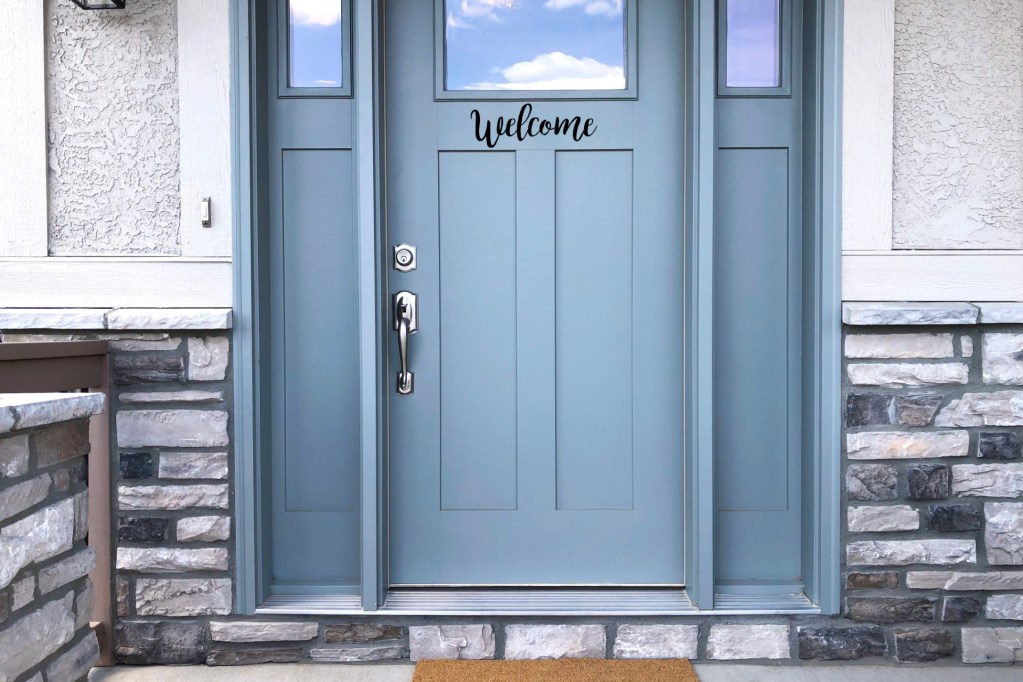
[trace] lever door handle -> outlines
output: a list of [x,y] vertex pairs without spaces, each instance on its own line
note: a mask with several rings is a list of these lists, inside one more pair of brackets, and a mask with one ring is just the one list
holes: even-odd
[[400,365],[400,369],[397,376],[397,394],[405,396],[414,394],[414,373],[409,369],[408,354],[409,335],[418,331],[418,298],[416,294],[408,291],[402,291],[393,295],[392,303],[393,315],[393,327],[398,334]]

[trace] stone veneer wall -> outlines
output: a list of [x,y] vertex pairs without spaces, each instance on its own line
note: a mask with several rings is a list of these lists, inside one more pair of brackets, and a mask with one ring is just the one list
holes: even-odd
[[96,635],[89,625],[92,613],[92,588],[87,575],[95,566],[95,551],[86,546],[88,527],[87,456],[89,452],[89,417],[103,411],[105,397],[100,394],[0,394],[0,680],[39,682],[71,682],[85,678],[100,653]]
[[[274,617],[233,615],[232,458],[228,427],[231,402],[227,331],[111,331],[71,335],[112,338],[116,437],[117,613],[115,656],[124,663],[225,665],[268,662],[362,662],[429,658],[664,657],[782,663],[830,661],[968,663],[1014,663],[1023,656],[1023,304],[846,304],[845,311],[843,534],[843,612],[841,616],[703,616],[664,618],[452,618],[373,616]],[[37,337],[20,334],[7,334],[10,341]]]

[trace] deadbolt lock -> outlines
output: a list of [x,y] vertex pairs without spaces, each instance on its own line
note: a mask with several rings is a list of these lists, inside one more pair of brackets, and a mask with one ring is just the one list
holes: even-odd
[[416,247],[408,244],[400,244],[394,247],[394,252],[393,265],[394,269],[400,272],[409,272],[416,269]]

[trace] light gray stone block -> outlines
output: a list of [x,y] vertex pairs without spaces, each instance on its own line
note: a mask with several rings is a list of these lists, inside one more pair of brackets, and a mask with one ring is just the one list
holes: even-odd
[[159,477],[166,479],[206,479],[223,480],[228,477],[228,457],[227,452],[199,453],[174,452],[176,453],[161,453],[159,467]]
[[89,630],[83,639],[58,657],[46,667],[46,678],[51,682],[73,682],[84,679],[92,668],[99,660],[100,652],[97,637],[94,631]]
[[1009,590],[1023,590],[1023,571],[975,571],[971,572],[961,571],[909,571],[907,575],[907,587],[911,589],[941,589],[949,591],[986,591]]
[[219,390],[208,391],[204,390],[184,390],[182,391],[165,391],[131,392],[120,394],[119,399],[121,404],[183,403],[211,403],[224,401],[224,392]]
[[980,322],[983,324],[1023,324],[1023,303],[1000,302],[978,303],[980,311]]
[[73,540],[74,513],[72,500],[68,499],[38,511],[23,519],[0,530],[0,589],[6,587],[21,569],[32,564],[51,558],[71,549]]
[[969,434],[964,431],[945,431],[943,432],[867,432],[847,433],[846,438],[847,452],[849,460],[879,460],[966,457],[969,453]]
[[985,333],[982,338],[982,355],[983,381],[988,384],[1011,385],[1023,385],[1023,334],[999,333]]
[[951,565],[976,562],[976,544],[975,540],[951,539],[922,539],[920,540],[888,541],[863,541],[848,543],[847,548],[847,564],[852,565],[877,566],[891,566],[915,564]]
[[40,593],[46,594],[73,581],[84,577],[96,567],[96,554],[94,548],[86,548],[69,557],[38,571],[38,584]]
[[680,658],[693,659],[697,658],[698,625],[673,625],[655,624],[651,625],[623,624],[618,626],[613,649],[613,657],[623,659],[676,659]]
[[974,353],[974,342],[972,338],[964,335],[960,337],[961,350],[963,358],[972,358]]
[[118,507],[123,510],[181,510],[197,508],[227,509],[228,505],[228,486],[223,484],[195,485],[135,486],[118,486]]
[[135,309],[112,310],[106,316],[106,325],[109,330],[225,330],[232,328],[232,310],[227,308],[185,309]]
[[977,307],[966,303],[912,303],[890,302],[849,302],[843,304],[843,323],[851,325],[876,326],[897,325],[953,325],[974,324],[978,321],[979,311]]
[[319,626],[317,622],[266,622],[244,621],[227,622],[223,621],[214,621],[209,624],[212,641],[227,642],[266,642],[307,641],[317,638]]
[[846,358],[863,359],[935,359],[952,358],[954,354],[952,334],[920,334],[849,334],[845,340],[845,354]]
[[986,605],[986,618],[993,620],[1023,620],[1023,595],[1013,594],[989,595]]
[[42,475],[16,484],[0,492],[0,522],[31,508],[46,499],[51,485],[51,478],[49,474]]
[[998,391],[987,393],[965,393],[961,399],[952,401],[939,412],[935,420],[935,425],[941,427],[1008,426],[1023,426],[1023,391]]
[[938,385],[967,384],[969,375],[967,365],[960,363],[915,364],[911,363],[878,363],[864,364],[852,363],[847,366],[847,372],[850,383],[860,386],[872,386],[894,388]]
[[1010,663],[1023,661],[1023,627],[1009,627],[1005,628],[963,628],[961,633],[962,641],[962,662],[972,664],[997,663]]
[[76,494],[73,498],[75,521],[74,540],[78,541],[86,538],[89,530],[88,526],[89,520],[89,491],[85,490]]
[[228,569],[228,554],[225,548],[182,549],[174,548],[141,548],[119,547],[117,551],[116,568],[120,570],[154,573],[200,571],[222,571]]
[[28,575],[22,579],[13,583],[11,594],[11,610],[16,611],[31,603],[34,599],[36,584],[36,579],[34,575]]
[[0,407],[10,407],[16,416],[15,428],[22,429],[38,427],[76,419],[87,418],[101,413],[105,410],[106,398],[102,393],[27,393],[23,394],[0,394]]
[[41,662],[58,650],[73,638],[75,632],[72,608],[74,593],[69,591],[63,598],[50,601],[37,610],[22,618],[0,631],[0,652],[5,653],[0,658],[0,680],[13,680],[33,666]]
[[512,660],[577,658],[604,658],[606,651],[606,631],[604,625],[573,625],[513,624],[506,626],[505,658]]
[[450,660],[461,659],[469,660],[490,659],[495,658],[495,636],[492,626],[485,624],[473,624],[469,625],[433,625],[409,627],[410,655],[412,661],[446,659]]
[[28,434],[22,434],[16,436],[0,439],[0,478],[14,478],[22,476],[28,472],[29,456]]
[[84,628],[88,626],[92,618],[92,611],[94,604],[94,594],[91,580],[88,580],[84,589],[75,597],[74,608],[76,616],[75,627],[76,631]]
[[992,565],[1023,565],[1023,503],[1009,503],[989,502],[984,505],[985,519],[985,541],[988,563]]
[[330,648],[315,648],[310,650],[309,654],[311,659],[316,662],[327,663],[370,662],[405,659],[409,657],[409,647],[403,643],[398,644],[374,644],[355,646],[345,646]]
[[975,497],[1020,498],[1023,494],[1023,464],[970,464],[956,465],[952,467],[952,490],[956,496]]
[[225,541],[230,538],[230,518],[225,516],[202,516],[200,517],[189,517],[178,520],[176,526],[176,534],[178,542],[210,542]]
[[847,517],[848,531],[853,532],[885,532],[914,530],[918,529],[920,524],[918,511],[907,505],[896,505],[892,506],[861,506],[848,508]]
[[7,308],[0,310],[0,329],[9,330],[53,330],[60,329],[77,330],[104,329],[104,316],[108,309],[102,308],[79,308],[25,309]]
[[164,338],[162,339],[147,340],[135,339],[119,339],[109,341],[111,349],[128,352],[153,351],[168,351],[175,350],[181,346],[181,338]]
[[149,447],[220,447],[229,444],[228,427],[228,412],[220,410],[140,410],[135,411],[119,411],[116,416],[118,446],[124,448]]
[[707,658],[714,660],[783,659],[790,659],[789,629],[788,625],[712,625],[707,644]]
[[189,363],[188,374],[190,381],[217,381],[225,379],[230,354],[229,340],[225,337],[188,338]]
[[228,579],[185,579],[139,578],[136,582],[136,613],[141,616],[178,616],[227,615],[231,613],[232,597],[232,581]]

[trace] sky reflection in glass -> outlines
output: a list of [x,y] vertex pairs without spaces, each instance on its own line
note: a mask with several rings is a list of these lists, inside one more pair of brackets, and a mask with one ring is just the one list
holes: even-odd
[[290,52],[289,65],[289,86],[297,88],[337,88],[342,86],[343,72],[342,0],[289,0],[289,24],[290,28],[289,45]]
[[727,66],[726,87],[780,87],[780,0],[727,0]]
[[446,0],[446,90],[622,90],[626,89],[625,64],[625,25],[623,0]]

